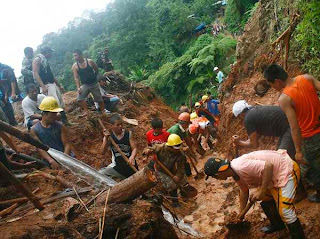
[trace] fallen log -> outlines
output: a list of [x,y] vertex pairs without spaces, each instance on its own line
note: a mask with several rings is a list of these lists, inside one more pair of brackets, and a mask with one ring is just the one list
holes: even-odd
[[[35,161],[36,163],[41,165],[44,166],[50,167],[50,163],[46,161],[30,156],[22,153],[17,153],[15,157],[22,159],[29,162]],[[6,153],[9,155],[13,154],[14,152],[15,154],[15,151],[11,149],[7,148],[5,148]]]
[[[108,203],[120,203],[132,200],[142,195],[156,185],[157,181],[155,176],[151,170],[145,167],[128,178],[115,185],[110,191]],[[97,203],[104,203],[106,196],[107,192],[103,192],[97,199]]]

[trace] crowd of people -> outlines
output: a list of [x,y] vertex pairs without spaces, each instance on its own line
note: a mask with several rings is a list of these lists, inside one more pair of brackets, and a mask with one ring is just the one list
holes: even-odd
[[[277,64],[272,64],[264,71],[264,76],[271,86],[282,93],[279,98],[279,106],[253,106],[242,100],[235,102],[232,110],[235,117],[241,118],[248,135],[248,139],[241,139],[237,134],[231,138],[234,148],[258,149],[260,136],[271,136],[279,138],[275,150],[258,150],[240,156],[235,154],[235,159],[231,160],[210,157],[203,168],[206,174],[220,180],[224,180],[231,177],[240,188],[240,212],[246,207],[249,201],[261,201],[260,205],[271,223],[270,226],[262,228],[265,233],[270,233],[284,229],[286,224],[290,232],[291,238],[304,238],[304,231],[294,209],[296,193],[300,196],[306,194],[303,184],[311,185],[316,190],[315,194],[308,195],[309,202],[320,203],[320,103],[318,95],[320,88],[320,82],[310,75],[300,75],[294,78],[289,78],[285,70]],[[8,66],[1,64],[1,104],[0,119],[15,125],[12,102],[22,101],[21,105],[24,113],[24,124],[34,138],[55,149],[75,157],[76,153],[69,141],[67,127],[71,124],[67,119],[61,94],[64,90],[63,86],[57,81],[52,72],[48,61],[55,50],[47,46],[42,46],[39,54],[34,57],[32,48],[26,48],[22,71],[27,96],[22,99],[13,70]],[[152,118],[151,129],[146,132],[146,143],[148,147],[144,149],[143,155],[156,157],[175,177],[171,178],[155,161],[151,160],[148,166],[156,174],[164,189],[173,199],[173,205],[179,208],[178,187],[187,185],[191,170],[188,161],[197,161],[197,155],[204,156],[210,154],[214,148],[214,140],[217,136],[220,117],[219,100],[213,99],[211,92],[207,92],[200,100],[189,108],[184,102],[181,106],[178,121],[167,130],[163,129],[163,121],[159,118]],[[124,128],[122,117],[116,113],[110,116],[111,131],[104,130],[100,154],[105,154],[110,148],[112,155],[112,162],[99,170],[102,174],[122,180],[131,176],[139,168],[136,160],[137,146],[131,131]],[[91,95],[99,112],[105,114],[115,110],[119,97],[107,93],[105,76],[98,79],[98,66],[93,60],[84,58],[80,49],[73,52],[75,63],[71,66],[77,88],[77,99],[84,113],[88,117],[89,112],[86,100]],[[38,148],[40,156],[49,162],[52,168],[60,168],[59,164],[44,151]],[[0,149],[1,162],[9,168],[13,162],[5,156],[2,143]],[[0,136],[12,149],[17,151],[17,147],[4,132],[0,132]],[[224,74],[216,67],[217,76],[220,84],[224,81]],[[128,162],[123,158],[123,154],[128,158]],[[252,193],[251,188],[259,188]],[[110,61],[105,63],[110,66]]]

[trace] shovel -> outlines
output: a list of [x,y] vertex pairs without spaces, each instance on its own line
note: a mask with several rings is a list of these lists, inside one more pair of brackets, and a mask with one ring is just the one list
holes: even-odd
[[166,174],[173,179],[174,181],[180,189],[181,190],[181,194],[184,198],[189,199],[189,198],[193,198],[198,195],[197,189],[188,184],[185,186],[179,186],[177,181],[174,180],[174,175],[166,168],[166,166],[161,163],[158,159],[156,154],[153,155],[153,160],[155,161],[157,165],[159,165]]
[[5,132],[17,138],[34,146],[47,152],[52,158],[75,174],[91,184],[95,184],[97,183],[101,186],[106,186],[111,187],[115,185],[116,183],[114,180],[100,173],[93,168],[86,164],[62,152],[49,147],[48,146],[33,138],[27,133],[20,130],[0,120],[0,130]]
[[254,204],[255,203],[254,201],[250,201],[239,215],[238,218],[240,222],[233,223],[229,223],[226,225],[229,229],[234,228],[238,228],[242,227],[250,225],[249,224],[249,222],[243,221],[243,220],[245,216],[249,210]]

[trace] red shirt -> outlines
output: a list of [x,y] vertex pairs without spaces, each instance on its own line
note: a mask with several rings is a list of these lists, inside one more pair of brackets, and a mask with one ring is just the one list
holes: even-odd
[[156,136],[153,134],[154,132],[153,128],[152,130],[150,130],[146,133],[146,137],[148,145],[161,144],[167,142],[168,136],[169,138],[170,133],[163,129],[162,130],[161,134],[160,134]]

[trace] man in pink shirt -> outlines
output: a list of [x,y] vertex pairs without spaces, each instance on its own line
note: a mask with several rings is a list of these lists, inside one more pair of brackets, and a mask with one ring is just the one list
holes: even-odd
[[[262,150],[246,154],[231,161],[223,160],[215,158],[209,158],[205,165],[205,171],[207,178],[211,176],[219,180],[225,180],[231,176],[238,185],[240,189],[240,204],[239,213],[247,206],[249,195],[249,189],[254,188],[259,188],[257,192],[253,193],[250,197],[250,201],[262,201],[261,206],[265,208],[266,204],[269,210],[265,211],[267,216],[271,223],[271,230],[268,230],[268,233],[280,230],[284,228],[283,222],[285,222],[289,230],[292,239],[305,238],[303,229],[299,220],[297,217],[293,203],[300,176],[299,166],[290,157],[285,150],[272,151],[270,150]],[[276,210],[281,216],[277,215]]]

